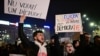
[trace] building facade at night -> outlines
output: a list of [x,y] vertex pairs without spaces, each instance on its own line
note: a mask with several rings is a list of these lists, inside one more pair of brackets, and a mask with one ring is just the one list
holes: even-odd
[[[10,23],[9,21],[9,24],[2,24],[4,23],[0,24],[0,42],[4,42],[14,44],[17,39],[19,42],[18,37],[18,23]],[[23,28],[24,26],[24,32],[29,40],[32,41],[33,41],[33,37],[32,36],[33,32],[37,31],[35,30],[40,30],[44,32],[45,38],[46,40],[50,39],[50,27],[48,26],[41,27],[33,26],[29,25],[31,24],[24,24]]]

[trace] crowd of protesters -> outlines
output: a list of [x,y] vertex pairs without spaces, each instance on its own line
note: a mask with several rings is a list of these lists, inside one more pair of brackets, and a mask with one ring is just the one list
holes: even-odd
[[17,44],[17,40],[14,45],[10,44],[2,43],[2,46],[0,48],[0,56],[9,56],[9,54],[22,54],[26,56],[100,56],[100,36],[96,36],[93,38],[93,42],[90,41],[91,36],[89,35],[91,34],[87,33],[80,34],[80,40],[73,40],[72,42],[70,41],[66,42],[66,41],[61,43],[59,40],[59,38],[58,34],[53,34],[55,35],[51,36],[50,41],[51,42],[47,43],[45,41],[43,32],[41,31],[40,30],[33,33],[33,38],[34,42],[32,42],[28,40],[26,35],[24,34],[23,29],[23,25],[24,21],[26,18],[24,15],[20,17],[20,20],[18,28],[18,33],[20,40],[21,38],[21,43],[19,44]]
[[[94,38],[94,42],[91,43],[90,40],[90,36],[89,38],[88,33],[84,33],[83,35],[79,35],[82,37],[79,37],[83,39],[77,40],[73,40],[73,42],[66,42],[66,41],[61,43],[59,42],[59,38],[57,34],[56,34],[53,36],[51,38],[49,43],[47,43],[48,47],[50,52],[49,51],[49,56],[100,56],[100,36],[95,36]],[[22,43],[18,44],[17,43],[16,41],[15,44],[12,44],[2,43],[2,46],[0,48],[0,56],[9,56],[9,54],[22,54],[28,56],[32,56],[33,52],[32,54],[33,50],[36,50],[29,47],[24,46]]]

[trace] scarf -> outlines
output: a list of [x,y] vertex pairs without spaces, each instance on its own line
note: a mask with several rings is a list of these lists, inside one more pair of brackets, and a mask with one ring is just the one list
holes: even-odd
[[39,46],[39,48],[38,55],[36,56],[47,56],[47,51],[45,46],[48,44],[44,43],[43,44],[42,46],[41,43],[40,43],[37,41],[35,41],[35,44]]

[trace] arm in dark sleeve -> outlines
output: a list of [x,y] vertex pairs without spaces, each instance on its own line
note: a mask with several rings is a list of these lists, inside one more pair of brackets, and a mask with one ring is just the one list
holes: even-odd
[[23,23],[19,23],[18,30],[18,35],[20,38],[23,44],[28,47],[29,45],[30,47],[30,41],[26,38],[28,37],[24,34],[23,27]]

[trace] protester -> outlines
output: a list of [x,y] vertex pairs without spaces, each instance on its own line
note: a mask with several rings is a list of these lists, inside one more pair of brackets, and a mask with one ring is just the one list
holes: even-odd
[[94,42],[92,50],[92,55],[99,56],[100,56],[100,36],[95,36],[94,38]]
[[65,49],[64,56],[75,56],[74,52],[75,54],[75,50],[71,42],[69,42],[65,44]]
[[84,34],[80,36],[80,45],[78,51],[76,52],[77,54],[77,56],[91,56],[93,43],[90,41],[91,35],[88,33],[82,33]]
[[59,40],[59,38],[57,34],[55,34],[51,37],[50,41],[52,42],[49,43],[50,51],[50,55],[53,56],[63,56],[63,47],[61,47]]
[[18,34],[21,40],[23,45],[31,50],[28,54],[30,55],[28,56],[49,56],[48,45],[47,47],[45,41],[44,38],[45,40],[43,32],[39,30],[33,33],[33,36],[34,42],[32,42],[28,40],[26,35],[24,34],[23,27],[24,22],[26,18],[24,14],[23,16],[20,17],[20,20],[18,28]]

